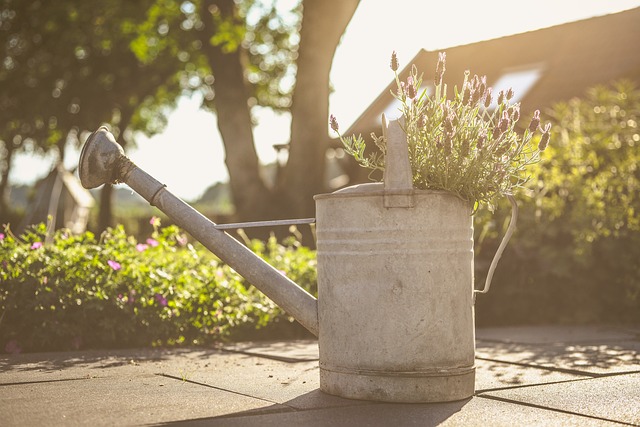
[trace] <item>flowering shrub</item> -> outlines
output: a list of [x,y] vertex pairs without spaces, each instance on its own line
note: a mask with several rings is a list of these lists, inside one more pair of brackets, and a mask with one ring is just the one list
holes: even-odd
[[[7,228],[0,237],[0,346],[0,351],[8,352],[150,345],[195,344],[220,340],[248,327],[261,327],[284,319],[284,314],[265,296],[247,283],[237,273],[200,245],[188,243],[187,236],[175,226],[161,228],[157,218],[153,218],[154,233],[143,243],[139,243],[120,226],[106,231],[98,240],[89,232],[76,237],[64,230],[56,232],[52,243],[45,244],[46,227],[41,224],[17,238]],[[267,243],[248,241],[251,248],[298,283],[313,292],[315,285],[315,253],[292,240],[280,245],[273,237]]]
[[[449,191],[475,204],[485,202],[491,207],[499,195],[512,194],[514,188],[521,186],[526,181],[525,168],[538,161],[540,152],[546,148],[549,141],[550,123],[541,128],[539,111],[535,112],[529,125],[519,134],[517,128],[520,114],[519,103],[511,103],[514,94],[512,90],[502,91],[497,95],[497,105],[493,105],[494,95],[491,87],[487,86],[486,77],[470,76],[469,71],[465,73],[461,91],[456,86],[450,100],[447,96],[447,87],[443,82],[445,67],[445,54],[441,53],[437,64],[434,81],[434,93],[430,96],[427,88],[420,91],[422,77],[414,65],[406,81],[401,81],[398,75],[398,61],[394,51],[391,63],[397,85],[397,92],[393,95],[400,101],[403,117],[401,125],[406,134],[415,188]],[[346,151],[356,159],[363,167],[384,170],[384,138],[375,135],[371,135],[381,151],[365,155],[366,145],[362,137],[344,137],[340,135],[336,118],[331,116],[330,124],[333,130],[339,134]],[[533,136],[539,129],[542,133],[537,146],[532,143]]]

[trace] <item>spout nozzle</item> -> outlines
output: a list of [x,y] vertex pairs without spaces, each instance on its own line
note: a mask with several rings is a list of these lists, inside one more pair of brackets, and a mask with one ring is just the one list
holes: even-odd
[[79,165],[79,175],[82,186],[87,189],[95,188],[106,183],[113,183],[118,181],[118,161],[124,154],[124,150],[116,141],[112,134],[104,125],[90,135],[84,145],[80,156]]

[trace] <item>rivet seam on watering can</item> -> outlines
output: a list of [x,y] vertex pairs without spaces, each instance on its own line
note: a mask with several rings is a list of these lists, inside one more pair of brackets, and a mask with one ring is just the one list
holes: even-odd
[[327,367],[327,364],[321,364],[320,369],[326,371],[345,374],[385,377],[437,377],[445,375],[450,376],[466,375],[476,370],[475,365],[454,368],[440,369],[428,369],[416,371],[400,371],[378,370],[344,368],[333,366]]

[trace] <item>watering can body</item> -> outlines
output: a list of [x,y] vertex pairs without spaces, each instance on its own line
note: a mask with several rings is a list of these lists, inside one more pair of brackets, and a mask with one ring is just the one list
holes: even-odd
[[383,182],[358,185],[315,197],[318,270],[318,309],[321,389],[329,393],[352,398],[396,402],[438,402],[464,399],[474,395],[475,351],[473,295],[473,231],[471,205],[447,192],[414,190],[406,137],[398,122],[388,123],[383,115],[383,132],[387,145]]
[[[94,188],[105,183],[125,182],[152,205],[157,207],[319,338],[320,390],[343,397],[393,402],[438,402],[464,399],[473,395],[475,372],[473,261],[473,226],[470,204],[446,192],[413,190],[405,135],[397,122],[387,123],[383,115],[383,129],[387,142],[384,182],[358,185],[315,197],[318,268],[318,300],[309,294],[190,206],[166,190],[165,186],[131,162],[106,128],[100,128],[89,137],[82,150],[79,167],[80,180],[85,188]],[[474,292],[486,292],[497,257],[492,264],[484,290]],[[502,251],[508,239],[504,239],[498,252]]]
[[397,402],[439,402],[463,399],[473,395],[475,375],[474,360],[475,352],[473,294],[473,226],[468,204],[446,192],[415,191],[411,207],[384,207],[384,197],[390,195],[380,183],[350,187],[332,194],[316,196],[316,220],[318,271],[319,364],[321,389],[329,393],[351,398]]

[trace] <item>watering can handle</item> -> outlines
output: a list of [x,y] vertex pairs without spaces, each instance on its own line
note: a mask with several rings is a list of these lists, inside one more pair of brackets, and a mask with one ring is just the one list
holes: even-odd
[[411,208],[415,205],[413,186],[412,171],[408,154],[408,146],[407,137],[401,126],[400,119],[389,121],[386,116],[382,113],[382,132],[386,142],[385,164],[383,180],[384,190],[384,204],[385,208]]
[[510,222],[506,232],[490,265],[485,282],[484,288],[481,290],[474,290],[474,298],[479,293],[483,294],[488,292],[490,287],[494,272],[506,246],[512,235],[515,229],[518,213],[518,207],[515,198],[511,195],[506,195],[511,204],[512,212]]

